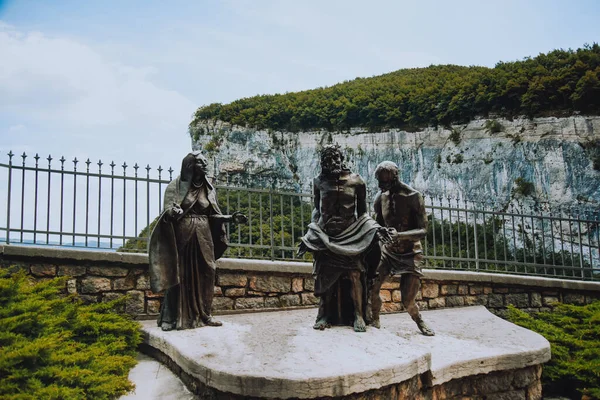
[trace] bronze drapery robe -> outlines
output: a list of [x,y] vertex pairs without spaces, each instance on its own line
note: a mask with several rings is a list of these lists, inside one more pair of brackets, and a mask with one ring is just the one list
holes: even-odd
[[[212,293],[214,289],[215,261],[222,256],[227,247],[227,237],[222,221],[210,218],[210,215],[221,214],[217,202],[215,189],[207,180],[203,182],[207,190],[208,207],[202,210],[202,215],[195,215],[199,208],[196,202],[199,190],[188,182],[182,181],[179,176],[169,184],[165,192],[164,209],[149,239],[149,272],[152,291],[156,293],[166,291],[164,302],[159,319],[159,325],[168,313],[170,315],[165,322],[176,323],[178,329],[191,328],[201,325],[202,319],[206,319],[210,314],[210,306],[212,302]],[[177,204],[183,209],[183,214],[171,216],[170,210],[173,203]]]

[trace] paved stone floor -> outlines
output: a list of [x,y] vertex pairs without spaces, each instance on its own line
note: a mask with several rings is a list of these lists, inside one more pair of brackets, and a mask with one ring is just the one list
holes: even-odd
[[185,386],[181,380],[176,376],[165,366],[154,359],[143,354],[138,354],[138,364],[130,371],[129,378],[136,386],[134,392],[120,398],[120,400],[189,400],[198,399]]

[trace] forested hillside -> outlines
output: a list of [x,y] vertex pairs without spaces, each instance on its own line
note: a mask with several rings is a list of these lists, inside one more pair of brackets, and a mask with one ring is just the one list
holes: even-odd
[[523,115],[531,117],[568,114],[577,111],[587,114],[600,114],[600,46],[596,43],[576,50],[556,50],[517,62],[500,62],[493,68],[471,66],[441,65],[424,68],[404,69],[376,77],[356,79],[329,87],[286,94],[264,95],[241,99],[225,105],[216,103],[198,108],[190,125],[190,135],[198,136],[196,125],[201,120],[216,119],[238,125],[261,129],[283,130],[292,132],[322,129],[333,131],[344,131],[352,127],[365,127],[374,131],[386,128],[414,129],[425,126],[467,122],[477,116],[498,115],[508,117]]

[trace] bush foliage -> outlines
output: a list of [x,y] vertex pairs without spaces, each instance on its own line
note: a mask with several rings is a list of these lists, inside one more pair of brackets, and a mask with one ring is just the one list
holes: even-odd
[[5,268],[0,271],[0,399],[111,399],[127,393],[134,387],[128,380],[128,372],[136,363],[136,349],[141,340],[141,334],[138,325],[127,317],[114,312],[117,302],[84,305],[73,297],[60,295],[66,280],[56,279],[33,284],[23,272],[9,273]]
[[519,325],[537,332],[544,336],[551,344],[552,359],[544,367],[542,379],[544,387],[544,393],[562,395],[572,398],[580,397],[582,393],[594,399],[600,399],[600,301],[596,301],[590,304],[583,306],[559,304],[550,312],[543,312],[533,316],[513,307],[509,307],[509,319]]
[[[376,130],[388,127],[414,129],[426,126],[447,126],[452,123],[465,123],[477,116],[499,115],[509,117],[524,115],[530,116],[559,115],[576,111],[594,114],[600,113],[600,45],[594,44],[575,50],[556,50],[517,62],[500,62],[493,68],[473,66],[439,65],[422,68],[404,69],[372,78],[359,78],[329,87],[285,94],[263,95],[240,99],[228,104],[215,103],[198,108],[190,125],[190,135],[196,138],[201,128],[196,126],[200,121],[216,119],[242,126],[295,132],[313,129],[326,129],[332,131],[345,131],[352,127],[363,127]],[[491,133],[502,131],[501,126],[497,123],[488,127]]]

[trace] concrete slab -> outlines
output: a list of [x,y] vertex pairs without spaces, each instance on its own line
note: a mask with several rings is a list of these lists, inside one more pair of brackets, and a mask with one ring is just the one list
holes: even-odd
[[138,354],[138,364],[129,372],[129,378],[136,386],[135,390],[130,394],[120,397],[120,400],[191,400],[198,399],[185,386],[178,377],[165,366],[152,358],[143,354]]
[[146,343],[167,355],[185,371],[206,385],[220,391],[249,396],[281,398],[310,398],[349,395],[402,382],[430,370],[435,385],[456,378],[499,370],[521,368],[546,362],[550,356],[550,345],[542,336],[512,324],[495,316],[482,306],[430,311],[423,312],[425,320],[436,330],[436,337],[423,337],[407,314],[389,314],[381,317],[382,329],[369,328],[366,333],[355,333],[351,327],[336,327],[322,331],[312,329],[315,309],[221,316],[223,327],[206,327],[194,330],[162,332],[152,320],[143,322]]

